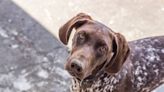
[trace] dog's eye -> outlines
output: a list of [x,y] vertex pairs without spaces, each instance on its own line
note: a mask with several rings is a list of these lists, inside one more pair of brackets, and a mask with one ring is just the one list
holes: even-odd
[[84,32],[80,33],[79,33],[77,38],[77,42],[81,44],[85,42],[86,38],[86,33]]
[[98,58],[99,56],[103,56],[107,51],[107,47],[105,46],[101,46],[97,48],[97,54]]

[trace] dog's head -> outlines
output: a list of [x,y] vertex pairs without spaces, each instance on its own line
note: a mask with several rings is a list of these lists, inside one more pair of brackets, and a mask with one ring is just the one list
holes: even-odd
[[116,73],[120,70],[128,55],[129,49],[128,45],[125,39],[121,34],[113,32],[111,29],[100,23],[92,19],[90,16],[83,13],[81,13],[71,19],[65,24],[60,28],[59,33],[60,40],[66,45],[67,45],[71,32],[74,27],[76,31],[72,41],[72,50],[69,56],[65,65],[66,70],[73,76],[77,78],[78,79],[82,80],[89,76],[90,75],[98,73],[98,71],[104,68],[104,70],[108,73]]

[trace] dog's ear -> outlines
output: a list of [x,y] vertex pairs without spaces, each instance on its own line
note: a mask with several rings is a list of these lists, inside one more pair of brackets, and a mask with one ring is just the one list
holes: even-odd
[[68,44],[68,42],[71,32],[73,28],[77,29],[78,28],[89,21],[89,20],[93,20],[92,19],[90,16],[83,13],[80,13],[71,19],[59,29],[59,37],[62,42],[66,45]]
[[112,46],[113,50],[112,50],[114,54],[110,61],[109,62],[109,63],[106,67],[105,69],[107,72],[112,74],[113,73],[117,73],[121,68],[123,64],[127,58],[129,54],[130,50],[127,42],[123,35],[122,35],[118,33],[114,33],[113,31],[113,37]]

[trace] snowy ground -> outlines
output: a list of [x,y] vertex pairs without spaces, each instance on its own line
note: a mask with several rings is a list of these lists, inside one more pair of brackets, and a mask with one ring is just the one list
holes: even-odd
[[[64,62],[68,54],[66,48],[56,39],[59,27],[63,24],[71,17],[75,15],[80,12],[84,12],[88,13],[98,20],[111,27],[115,31],[120,32],[125,35],[128,40],[132,40],[145,37],[157,35],[164,35],[164,16],[164,0],[125,0],[124,2],[120,2],[120,0],[84,0],[81,1],[79,0],[72,1],[68,0],[26,0],[0,0],[0,92],[68,92],[69,81],[70,82],[68,73],[63,69]],[[162,87],[154,92],[163,92]],[[50,31],[53,35],[49,33]]]

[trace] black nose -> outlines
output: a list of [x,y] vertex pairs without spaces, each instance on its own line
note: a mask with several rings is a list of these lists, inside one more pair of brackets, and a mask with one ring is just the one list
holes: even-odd
[[74,72],[78,73],[82,72],[82,67],[79,62],[80,61],[75,60],[74,61],[73,60],[71,64],[71,68]]

